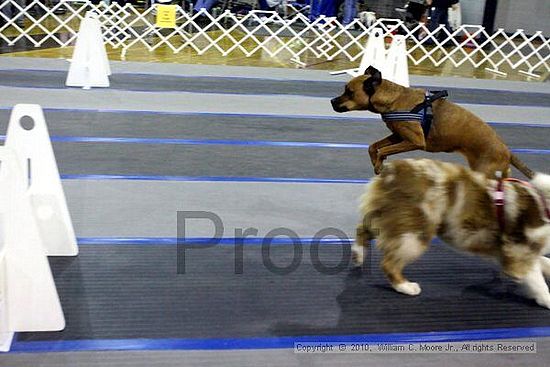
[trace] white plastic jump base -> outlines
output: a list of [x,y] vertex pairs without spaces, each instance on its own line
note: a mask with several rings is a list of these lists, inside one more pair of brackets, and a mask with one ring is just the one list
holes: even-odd
[[47,256],[74,256],[78,254],[78,250],[76,238],[69,213],[60,177],[44,116],[40,105],[18,104],[13,109],[7,131],[5,146],[14,151],[19,166],[23,169],[24,175],[27,179],[23,186],[28,187],[27,194],[31,203],[32,213],[37,223],[43,248]]
[[60,302],[46,255],[43,248],[39,230],[33,214],[27,186],[27,181],[15,152],[8,147],[0,147],[0,221],[2,228],[0,243],[0,335],[3,349],[8,349],[10,336],[14,332],[33,331],[56,331],[64,329],[65,321]]
[[66,86],[81,87],[84,89],[90,89],[93,87],[109,87],[110,85],[108,76],[111,75],[109,63],[101,30],[101,26],[96,13],[89,11],[81,23],[76,42],[69,70],[66,81]]

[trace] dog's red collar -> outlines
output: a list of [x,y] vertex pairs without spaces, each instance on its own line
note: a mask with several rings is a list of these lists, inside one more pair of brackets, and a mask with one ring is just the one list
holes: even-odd
[[539,196],[542,203],[542,206],[547,219],[550,221],[550,209],[543,194],[535,187],[528,182],[513,178],[508,178],[504,179],[499,179],[497,183],[497,187],[493,197],[494,202],[496,208],[497,218],[501,232],[505,230],[505,203],[504,186],[504,182],[515,182],[531,188],[535,190]]

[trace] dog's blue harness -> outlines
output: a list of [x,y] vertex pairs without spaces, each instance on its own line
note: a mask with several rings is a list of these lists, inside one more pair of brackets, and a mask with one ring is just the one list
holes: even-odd
[[423,102],[417,105],[410,111],[398,111],[386,113],[382,113],[381,115],[384,122],[418,121],[420,123],[424,133],[425,138],[427,138],[431,128],[433,120],[432,103],[438,99],[447,97],[449,93],[445,90],[440,91],[426,91],[425,98]]

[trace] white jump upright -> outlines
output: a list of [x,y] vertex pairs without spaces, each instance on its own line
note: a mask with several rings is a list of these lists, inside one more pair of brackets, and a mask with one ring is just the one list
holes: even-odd
[[386,51],[384,41],[383,29],[378,28],[374,28],[370,33],[363,53],[359,67],[355,69],[349,69],[331,72],[330,75],[336,75],[345,73],[353,77],[362,75],[369,66],[373,66],[379,70],[383,70],[386,60]]
[[108,59],[101,30],[101,24],[96,13],[89,11],[81,22],[69,70],[66,81],[66,86],[81,87],[84,89],[89,89],[93,87],[109,87],[109,76],[111,73]]
[[28,180],[24,187],[28,187],[28,194],[32,209],[32,214],[36,221],[45,253],[49,256],[74,256],[78,254],[78,249],[75,234],[66,201],[50,138],[42,110],[39,105],[25,104],[18,104],[13,109],[7,131],[5,146],[15,152],[19,164]]
[[396,35],[393,39],[387,54],[385,65],[381,70],[383,78],[406,87],[410,87],[409,78],[406,42],[406,38],[402,35]]
[[0,346],[3,352],[9,350],[14,332],[25,331],[53,331],[62,330],[65,326],[65,321],[60,302],[43,245],[40,232],[34,217],[31,203],[28,193],[27,181],[16,153],[9,147],[0,147],[0,308]]

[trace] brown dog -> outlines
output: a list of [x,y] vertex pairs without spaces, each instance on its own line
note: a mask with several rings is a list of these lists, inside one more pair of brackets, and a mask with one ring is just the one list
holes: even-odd
[[[473,113],[445,99],[440,99],[433,102],[433,122],[426,137],[420,121],[400,121],[386,122],[387,127],[392,131],[391,135],[369,146],[369,153],[376,175],[381,172],[383,161],[390,155],[416,150],[424,150],[430,152],[458,152],[464,155],[472,169],[494,178],[498,170],[507,178],[510,174],[510,163],[529,178],[533,177],[534,173],[512,153],[493,129]],[[364,75],[353,78],[346,86],[344,94],[331,100],[333,108],[336,112],[345,112],[355,110],[365,110],[382,114],[398,111],[408,112],[424,101],[425,93],[422,89],[407,88],[383,79],[380,71],[371,66],[366,71]]]
[[544,307],[550,308],[550,292],[543,276],[550,278],[550,258],[543,256],[550,252],[550,176],[537,173],[530,183],[517,180],[497,181],[459,165],[424,159],[394,160],[385,166],[383,172],[368,184],[361,200],[361,222],[357,228],[356,242],[352,248],[354,261],[358,266],[364,262],[365,248],[372,239],[377,239],[377,246],[383,253],[382,268],[395,290],[408,295],[418,295],[421,290],[419,285],[406,279],[402,272],[403,268],[421,256],[436,235],[454,248],[493,259],[500,263],[504,273],[523,286],[528,296]]

